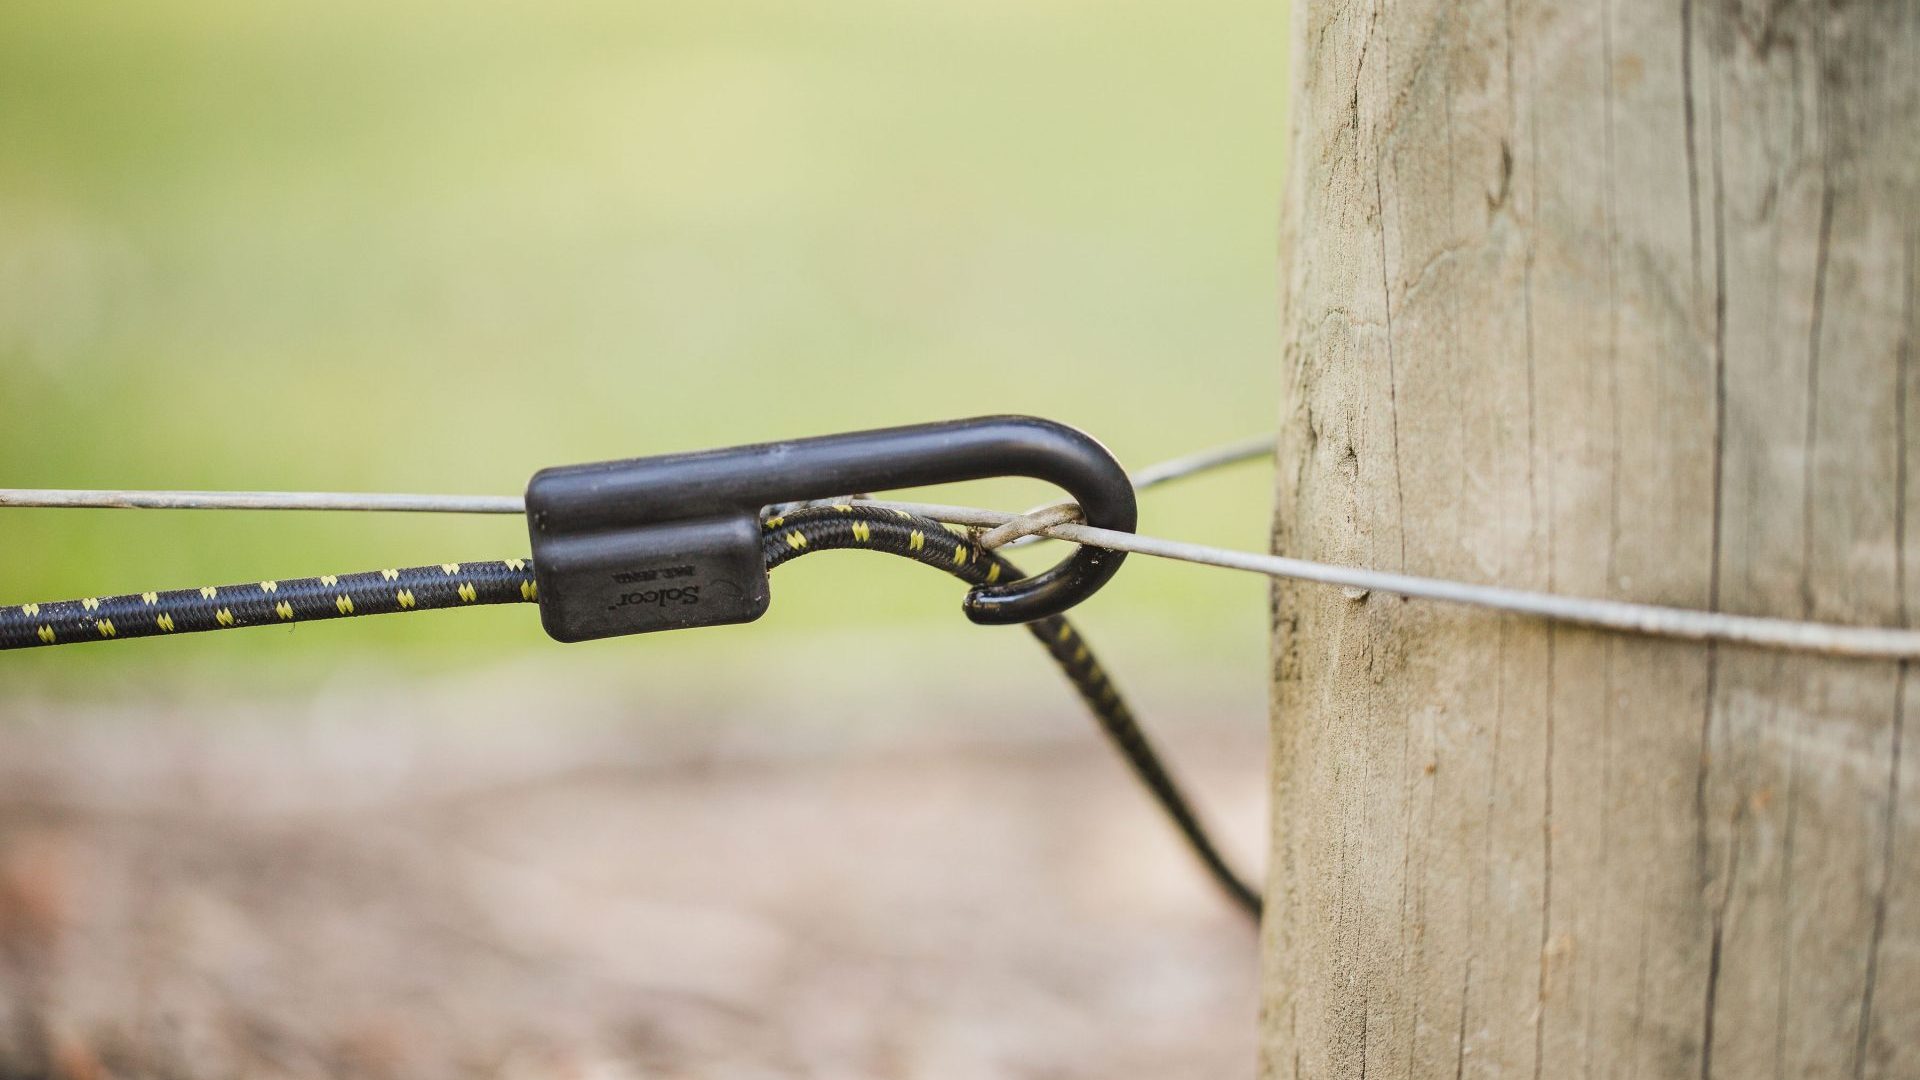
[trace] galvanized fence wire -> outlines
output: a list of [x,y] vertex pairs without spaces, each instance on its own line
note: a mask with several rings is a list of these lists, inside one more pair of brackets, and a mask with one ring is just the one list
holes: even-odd
[[43,489],[0,489],[0,508],[173,509],[216,510],[339,511],[476,514],[525,514],[524,498],[519,496],[329,492]]
[[[1839,656],[1901,660],[1920,659],[1920,631],[1897,628],[1863,627],[1742,615],[1624,601],[1570,596],[1360,568],[1234,550],[1109,530],[1071,522],[1039,524],[1033,531],[1047,537],[1150,556],[1368,592],[1380,592],[1634,634],[1704,642],[1709,641]],[[956,524],[992,529],[1016,520],[1017,515],[966,507],[900,502],[872,503]]]
[[[1078,507],[1071,503],[1052,504],[1023,515],[972,507],[856,498],[855,504],[887,507],[981,530],[980,542],[988,549],[1038,537],[1285,579],[1467,606],[1502,613],[1631,634],[1701,642],[1717,642],[1823,655],[1905,661],[1920,659],[1920,631],[1904,628],[1856,626],[1755,616],[1536,591],[1356,567],[1229,549],[1094,527],[1078,521]],[[70,507],[171,509],[332,510],[524,514],[524,502],[517,496],[425,495],[276,492],[104,491],[0,489],[0,507]],[[1151,466],[1134,474],[1135,486],[1143,491],[1217,468],[1272,455],[1271,435],[1222,445]]]

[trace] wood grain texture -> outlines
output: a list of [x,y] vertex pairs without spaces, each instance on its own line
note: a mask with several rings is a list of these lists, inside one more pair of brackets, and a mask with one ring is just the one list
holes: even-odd
[[[1284,554],[1569,593],[1877,625],[1907,625],[1920,604],[1916,583],[1916,264],[1920,241],[1920,4],[1899,0],[1830,3],[1618,0],[1586,5],[1503,0],[1301,0],[1295,11],[1295,109],[1283,235],[1287,353],[1274,548]],[[1920,1077],[1920,770],[1910,721],[1920,677],[1898,666],[1634,639],[1375,596],[1283,584],[1275,587],[1274,843],[1264,948],[1263,1069],[1268,1077]]]

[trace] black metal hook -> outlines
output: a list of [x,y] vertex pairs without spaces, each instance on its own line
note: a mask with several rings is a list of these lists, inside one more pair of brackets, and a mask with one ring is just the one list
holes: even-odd
[[[769,601],[767,573],[759,552],[759,510],[775,503],[1012,475],[1056,483],[1078,501],[1090,525],[1131,532],[1137,513],[1133,488],[1123,468],[1099,442],[1073,427],[1029,416],[995,416],[544,470],[530,481],[526,501],[543,624],[551,637],[572,641],[666,629],[749,621],[764,613]],[[1059,614],[1095,593],[1116,572],[1125,554],[1085,546],[1046,572],[970,591],[964,606],[969,619],[982,624],[1022,623]]]

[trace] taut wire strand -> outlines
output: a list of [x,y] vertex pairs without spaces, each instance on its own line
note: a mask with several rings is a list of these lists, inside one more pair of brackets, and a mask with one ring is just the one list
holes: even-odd
[[0,507],[135,509],[264,510],[398,512],[485,514],[524,514],[525,508],[522,496],[321,492],[150,491],[126,490],[0,489]]
[[[1295,580],[1478,607],[1549,620],[1649,636],[1743,644],[1775,649],[1865,658],[1904,660],[1920,659],[1920,631],[1892,628],[1862,627],[1739,615],[1632,602],[1569,596],[1336,565],[1274,555],[1257,554],[1066,523],[1044,526],[1039,534],[1081,544]],[[876,504],[948,522],[977,527],[994,527],[1017,518],[1016,514],[937,504],[885,502]]]
[[1272,432],[1224,444],[1146,466],[1130,475],[1136,490],[1146,490],[1203,472],[1242,462],[1273,457],[1276,439]]
[[[1059,504],[1021,515],[970,507],[874,500],[853,500],[983,529],[982,546],[989,548],[1028,535],[1294,580],[1463,605],[1620,632],[1696,641],[1712,641],[1839,656],[1903,660],[1920,660],[1920,630],[1851,626],[1732,614],[1614,600],[1570,596],[1383,571],[1207,546],[1091,527],[1076,522],[1073,503]],[[101,491],[0,489],[0,507],[74,507],[164,509],[327,510],[524,514],[524,501],[518,496],[491,496],[278,492]],[[1146,489],[1212,469],[1272,453],[1272,439],[1263,435],[1152,465],[1134,474],[1136,488]],[[999,527],[1018,522],[1007,534],[995,534]]]

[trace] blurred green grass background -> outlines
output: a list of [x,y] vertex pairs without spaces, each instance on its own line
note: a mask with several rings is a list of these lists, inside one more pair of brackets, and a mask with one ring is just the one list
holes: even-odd
[[[541,466],[995,412],[1029,412],[1085,426],[1132,466],[1272,427],[1278,388],[1274,233],[1284,141],[1285,11],[1274,2],[866,4],[862,2],[671,5],[565,0],[556,3],[264,5],[223,0],[128,6],[9,0],[0,24],[0,486],[515,492]],[[0,512],[0,600],[16,602],[525,553],[524,527],[515,519],[18,510]],[[316,683],[343,666],[454,673],[554,649],[525,607],[9,655],[7,686],[75,694],[223,676],[245,686]],[[896,664],[980,639],[959,615],[956,583],[893,560],[829,554],[777,574],[774,611],[761,625],[581,646],[581,665],[643,664],[650,678],[748,678],[755,657],[830,640],[839,654]],[[1257,579],[1137,559],[1087,610],[1088,631],[1143,665],[1264,682],[1267,593]],[[1142,530],[1256,549],[1266,544],[1270,474],[1245,467],[1144,498]],[[1049,495],[1027,484],[980,484],[938,497],[1016,508]]]

